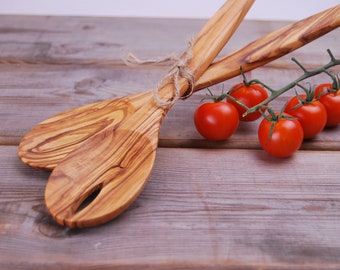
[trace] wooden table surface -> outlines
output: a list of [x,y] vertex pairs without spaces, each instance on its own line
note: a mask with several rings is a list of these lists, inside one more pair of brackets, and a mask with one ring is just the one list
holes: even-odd
[[[124,18],[0,16],[0,269],[310,269],[340,269],[340,127],[326,130],[312,140],[304,142],[301,149],[290,159],[277,159],[270,157],[260,149],[257,139],[257,122],[241,125],[233,137],[223,142],[208,142],[200,137],[193,125],[193,114],[201,99],[207,93],[204,89],[185,101],[179,101],[168,114],[162,126],[156,160],[150,180],[141,195],[126,212],[111,222],[95,228],[78,230],[59,227],[49,216],[44,203],[44,188],[50,172],[35,170],[21,163],[17,156],[17,147],[21,137],[37,124],[51,115],[72,107],[155,88],[169,69],[169,65],[127,67],[122,60],[130,51],[142,59],[162,57],[174,53],[181,54],[189,41],[204,24],[205,20]],[[339,58],[340,33],[338,29],[297,51],[247,74],[248,78],[258,78],[277,88],[282,87],[302,73],[289,59],[293,56],[310,68],[321,66],[329,61],[326,49],[330,49]],[[222,53],[230,52],[253,40],[282,26],[288,22],[272,22],[244,21]],[[226,89],[239,81],[239,77],[223,83]],[[288,97],[279,97],[274,106],[281,106]],[[326,77],[321,76],[308,80],[312,83],[323,81]],[[220,85],[210,88],[217,93],[222,89]],[[339,66],[334,71],[340,72]]]

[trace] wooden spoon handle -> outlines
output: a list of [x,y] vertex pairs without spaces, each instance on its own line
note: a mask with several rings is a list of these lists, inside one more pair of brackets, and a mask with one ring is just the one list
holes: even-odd
[[263,65],[295,50],[335,29],[340,26],[340,4],[334,7],[297,22],[291,24],[264,36],[240,49],[222,58],[218,61],[212,64],[198,80],[195,85],[194,90],[196,91],[224,81],[240,74],[240,67],[242,66],[243,72],[249,71]]
[[[194,41],[192,47],[192,55],[188,61],[187,68],[191,70],[193,77],[197,79],[208,67],[213,62],[217,55],[222,49],[238,27],[241,22],[254,2],[256,0],[228,0],[206,24],[198,34],[197,38]],[[188,52],[185,52],[181,59],[186,57]]]

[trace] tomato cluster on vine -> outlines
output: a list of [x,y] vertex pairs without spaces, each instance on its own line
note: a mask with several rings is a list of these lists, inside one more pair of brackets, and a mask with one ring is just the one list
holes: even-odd
[[[315,137],[327,127],[334,127],[340,123],[340,85],[339,78],[324,67],[311,71],[307,71],[300,63],[293,59],[304,71],[304,75],[281,89],[274,90],[258,80],[248,81],[243,73],[244,81],[231,87],[229,91],[218,96],[214,96],[208,88],[210,94],[206,96],[213,102],[207,102],[200,105],[196,110],[194,116],[194,121],[197,131],[205,138],[209,140],[223,140],[227,139],[237,130],[240,121],[245,122],[251,122],[263,117],[258,127],[258,139],[261,146],[267,153],[275,157],[283,158],[288,157],[295,153],[300,147],[304,140],[311,139]],[[294,87],[298,87],[305,91],[301,94],[297,93],[289,99],[279,112],[275,112],[269,107],[269,103],[283,93]],[[320,73],[326,73],[331,77],[333,82],[324,83],[308,88],[300,84],[300,81]],[[330,52],[332,65],[338,65],[340,62],[332,56]]]
[[[258,129],[258,136],[259,142],[263,149],[271,155],[277,157],[287,157],[291,155],[299,149],[304,139],[310,139],[315,137],[326,127],[332,127],[340,124],[340,88],[334,89],[333,85],[328,83],[321,84],[308,94],[298,94],[290,98],[284,107],[282,112],[271,112],[266,105],[254,112],[247,114],[247,108],[251,108],[264,101],[268,98],[268,94],[264,87],[258,84],[247,85],[243,82],[232,87],[228,94],[223,94],[217,97],[210,95],[213,101],[201,104],[196,110],[194,116],[194,121],[197,131],[205,138],[211,140],[224,140],[232,136],[237,129],[240,121],[247,122],[251,122],[263,117]],[[266,110],[268,110],[268,115],[264,115]]]

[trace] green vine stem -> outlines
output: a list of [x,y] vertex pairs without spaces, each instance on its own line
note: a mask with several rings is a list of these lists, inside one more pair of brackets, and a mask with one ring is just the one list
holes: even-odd
[[267,99],[256,105],[251,108],[248,108],[244,116],[246,115],[257,111],[264,107],[267,107],[267,103],[268,104],[279,96],[296,86],[300,86],[300,82],[306,79],[322,73],[331,74],[326,70],[334,66],[339,65],[340,65],[340,59],[336,59],[333,55],[331,51],[328,49],[327,51],[330,57],[330,62],[325,65],[319,68],[312,70],[308,70],[299,62],[294,58],[292,58],[292,61],[296,63],[301,69],[304,73],[300,77],[278,90],[275,90],[270,87],[259,80],[257,79],[252,80],[247,83],[251,84],[255,83],[260,84],[267,89],[270,93],[269,97]]

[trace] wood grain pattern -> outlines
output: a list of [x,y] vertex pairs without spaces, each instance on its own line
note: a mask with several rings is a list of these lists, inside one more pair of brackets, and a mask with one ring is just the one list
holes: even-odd
[[[322,132],[316,139],[304,143],[304,148],[313,151],[300,151],[290,160],[274,160],[260,150],[256,140],[256,123],[242,126],[230,140],[219,144],[205,142],[196,132],[192,123],[192,113],[205,93],[197,93],[189,99],[177,102],[167,115],[162,125],[157,156],[151,177],[145,189],[128,210],[113,221],[101,226],[89,229],[66,229],[56,224],[47,211],[44,201],[44,191],[49,172],[33,170],[20,162],[17,157],[17,146],[21,137],[37,124],[52,115],[70,108],[98,101],[140,92],[157,84],[167,71],[168,66],[125,67],[121,59],[121,49],[134,52],[142,60],[181,51],[185,41],[204,24],[204,20],[28,16],[0,16],[0,205],[0,269],[146,269],[221,269],[332,270],[340,268],[339,254],[340,240],[339,193],[340,127]],[[315,68],[329,61],[325,52],[328,47],[337,55],[340,42],[340,28],[296,51],[248,74],[249,78],[259,78],[277,88],[302,74],[290,60],[293,55],[308,67]],[[288,22],[258,21],[244,21],[222,54],[226,54],[265,34],[284,26]],[[238,82],[240,77],[224,82],[225,89]],[[328,78],[318,77],[310,80],[312,84]],[[288,96],[283,96],[275,106],[281,106]],[[222,85],[211,88],[216,93],[220,93]],[[333,71],[339,73],[338,67]]]
[[[106,222],[120,214],[136,199],[149,179],[155,159],[160,123],[164,115],[164,110],[156,104],[148,102],[133,116],[134,121],[127,121],[115,128],[107,128],[88,139],[84,144],[70,153],[53,171],[46,186],[45,197],[46,204],[51,214],[58,223],[65,226],[78,228],[95,226]],[[100,192],[85,208],[79,209],[80,205],[95,191]]]
[[56,115],[44,121],[31,130],[22,140],[20,144],[18,153],[21,160],[30,166],[39,169],[53,169],[70,153],[84,143],[87,139],[104,130],[116,127],[125,119],[132,115],[153,97],[153,92],[149,91],[112,100],[103,101],[75,108]]
[[338,230],[340,222],[339,155],[339,151],[300,151],[291,159],[278,161],[272,159],[260,150],[223,149],[219,150],[159,148],[150,181],[135,203],[123,214],[113,221],[101,226],[89,229],[65,229],[54,222],[45,208],[43,194],[48,173],[32,170],[15,159],[16,146],[0,147],[0,163],[3,168],[0,173],[2,195],[0,201],[1,240],[0,269],[53,269],[75,267],[82,269],[119,269],[124,268],[141,269],[145,268],[164,269],[256,269],[261,268],[288,269],[337,269],[340,264],[338,255],[340,247]]

